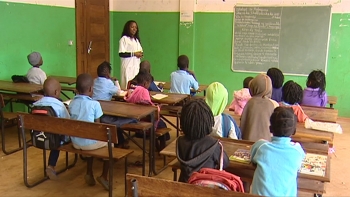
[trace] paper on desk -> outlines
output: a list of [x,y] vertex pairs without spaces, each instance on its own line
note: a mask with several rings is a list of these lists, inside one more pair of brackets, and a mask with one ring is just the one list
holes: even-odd
[[151,96],[153,97],[153,98],[157,100],[160,100],[169,96],[165,94],[156,94]]
[[69,100],[63,102],[63,103],[69,105],[71,101],[71,99]]
[[125,96],[127,93],[127,91],[120,90],[117,94],[119,96]]
[[337,133],[342,134],[343,131],[342,130],[341,126],[339,124],[335,123],[322,122],[312,121],[311,119],[307,119],[305,122],[305,128],[310,129],[318,130],[323,131]]
[[165,84],[165,82],[158,81],[154,81],[154,83],[158,86],[160,83]]

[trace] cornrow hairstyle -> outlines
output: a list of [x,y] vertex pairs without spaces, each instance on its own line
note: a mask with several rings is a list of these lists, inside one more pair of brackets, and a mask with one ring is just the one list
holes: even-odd
[[251,77],[246,77],[243,82],[243,88],[249,88],[249,82],[254,78],[250,76]]
[[101,63],[97,68],[97,73],[99,77],[107,77],[108,75],[109,74],[110,74],[112,67],[111,69],[111,64],[109,62],[105,61]]
[[150,73],[147,72],[149,71],[144,70],[140,70],[137,76],[136,75],[136,80],[138,85],[142,85],[146,83],[146,82],[151,83],[152,81],[152,77]]
[[282,87],[284,80],[284,76],[282,72],[282,71],[277,68],[273,68],[275,67],[268,69],[267,74],[271,79],[273,88],[278,88]]
[[320,97],[322,97],[324,90],[325,92],[326,84],[326,78],[324,73],[320,70],[314,70],[308,75],[307,82],[307,87],[315,89],[315,88],[319,88],[319,92],[318,92]]
[[137,26],[137,30],[134,36],[136,38],[137,38],[140,43],[141,43],[141,41],[139,35],[139,27],[137,23],[135,22],[137,21],[131,20],[130,20],[125,23],[121,37],[126,36],[130,37],[131,38],[132,36],[130,32],[130,27],[132,23],[135,23]]
[[292,105],[301,103],[303,96],[303,91],[301,86],[297,83],[292,80],[290,80],[286,82],[282,88],[282,97],[283,101],[287,103]]
[[200,139],[210,134],[214,125],[214,118],[211,110],[204,100],[202,99],[195,99],[190,101],[183,106],[180,118],[180,125],[187,139],[192,140]]
[[293,109],[289,107],[276,107],[270,118],[270,131],[274,136],[279,137],[289,137],[294,134],[296,130],[297,118],[293,111]]

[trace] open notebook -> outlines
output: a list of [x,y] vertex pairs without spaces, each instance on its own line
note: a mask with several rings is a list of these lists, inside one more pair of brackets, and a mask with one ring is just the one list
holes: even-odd
[[342,134],[342,129],[340,125],[336,123],[320,122],[312,121],[311,119],[307,119],[305,122],[305,128],[317,130],[336,133]]

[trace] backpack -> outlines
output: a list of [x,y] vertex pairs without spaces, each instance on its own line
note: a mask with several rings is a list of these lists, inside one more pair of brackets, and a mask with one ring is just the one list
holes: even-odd
[[[61,146],[62,142],[65,142],[65,136],[62,135],[49,133],[35,130],[31,130],[31,138],[33,146],[34,146],[40,149],[51,150],[55,150]],[[31,114],[46,116],[58,117],[57,116],[57,115],[53,108],[50,106],[34,106],[31,111]]]
[[25,76],[17,75],[13,75],[11,78],[14,83],[29,83],[29,81],[27,77]]
[[233,122],[233,126],[234,125],[237,138],[238,139],[242,139],[242,136],[241,131],[235,120],[233,119],[231,115],[226,114],[222,113],[222,127],[223,137],[226,138],[227,138],[231,129],[231,122]]
[[244,192],[244,188],[241,179],[237,176],[223,170],[223,147],[220,141],[219,143],[221,147],[220,164],[220,168],[219,170],[210,168],[203,168],[201,169],[197,172],[193,172],[191,176],[188,181],[188,183],[201,186],[213,188],[217,188],[230,191],[240,192]]

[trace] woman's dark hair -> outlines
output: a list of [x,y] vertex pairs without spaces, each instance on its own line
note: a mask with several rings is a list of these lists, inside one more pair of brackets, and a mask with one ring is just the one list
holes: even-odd
[[312,88],[319,88],[319,94],[320,98],[322,96],[324,91],[325,91],[326,85],[326,78],[324,73],[320,70],[314,70],[308,75],[307,82],[307,87]]
[[270,68],[269,70],[268,68],[267,74],[270,78],[271,79],[273,88],[278,88],[282,87],[284,80],[284,76],[282,72],[282,71],[277,68]]
[[132,23],[135,23],[137,26],[137,30],[134,36],[136,38],[137,38],[140,43],[141,43],[141,41],[139,35],[139,28],[137,22],[133,20],[130,20],[125,23],[121,37],[125,36],[132,37],[131,33],[130,32],[130,27]]
[[180,118],[180,125],[187,139],[192,140],[200,139],[210,134],[214,125],[214,118],[211,110],[204,100],[202,99],[195,99],[190,101],[183,106]]
[[301,103],[303,96],[303,91],[301,86],[295,82],[291,80],[288,80],[284,85],[282,89],[282,97],[283,101],[289,104],[293,104],[291,105],[298,103],[298,104]]

